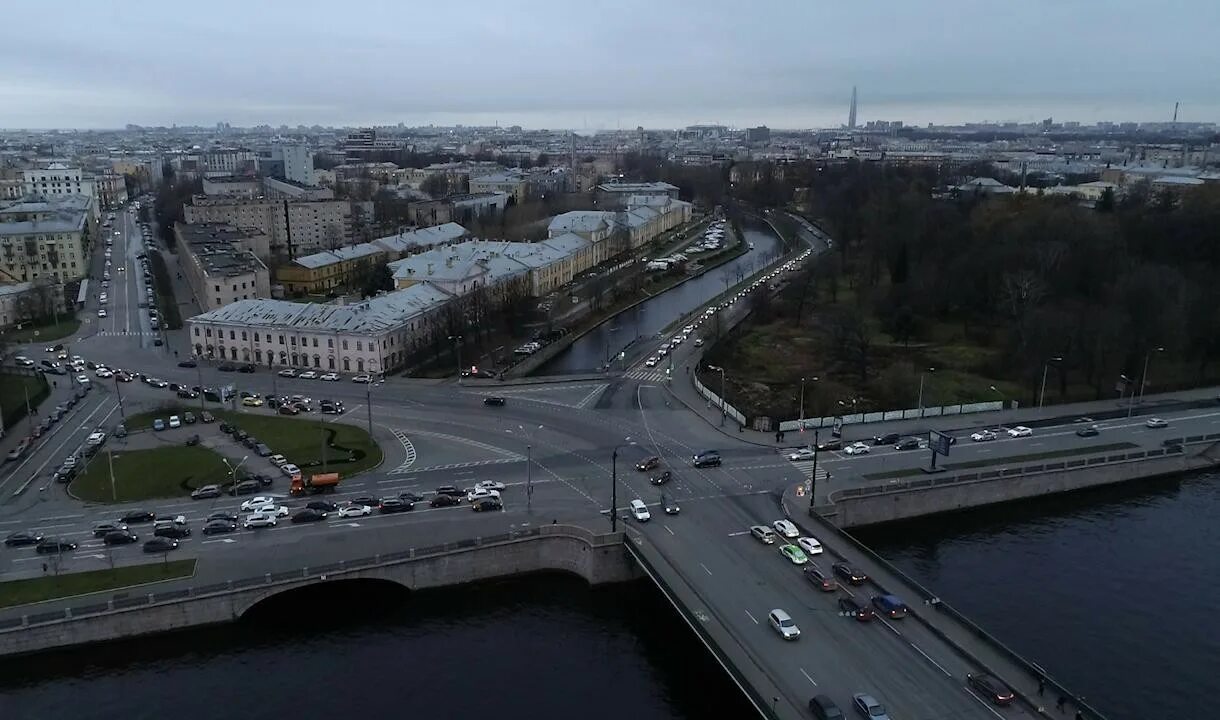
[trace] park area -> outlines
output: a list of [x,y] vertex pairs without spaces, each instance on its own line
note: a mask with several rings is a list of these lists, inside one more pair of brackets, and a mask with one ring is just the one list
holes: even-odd
[[[133,449],[124,449],[112,439],[102,451],[91,458],[87,467],[71,484],[71,492],[80,499],[95,502],[123,502],[186,496],[193,490],[208,484],[225,484],[230,480],[225,458],[234,466],[253,452],[219,430],[221,421],[240,428],[309,474],[323,471],[323,447],[325,443],[325,468],[327,472],[339,472],[345,478],[379,466],[383,458],[382,450],[363,427],[331,421],[311,420],[211,409],[218,422],[185,424],[180,428],[157,431],[152,430],[154,419],[168,420],[171,415],[183,416],[196,410],[170,406],[160,410],[127,416],[124,425],[129,433],[126,442]],[[201,436],[200,445],[188,446],[184,442],[193,435]],[[244,477],[247,468],[243,467],[237,479]]]
[[188,559],[128,566],[85,572],[68,573],[16,580],[0,583],[0,607],[10,607],[107,591],[194,576],[196,560]]

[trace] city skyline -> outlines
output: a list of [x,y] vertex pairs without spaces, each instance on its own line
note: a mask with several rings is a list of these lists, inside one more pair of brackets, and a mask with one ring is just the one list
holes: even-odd
[[[510,16],[490,2],[450,7],[403,8],[370,2],[347,3],[339,15],[329,3],[295,3],[292,14],[230,2],[213,3],[201,17],[176,9],[138,1],[115,8],[88,5],[56,18],[33,6],[6,9],[14,27],[25,27],[0,49],[8,73],[0,82],[0,127],[106,129],[127,125],[210,125],[222,119],[235,125],[518,125],[534,128],[591,130],[678,127],[701,123],[798,129],[846,125],[852,86],[859,86],[859,121],[900,120],[913,125],[1056,120],[1169,122],[1179,100],[1181,122],[1220,121],[1220,106],[1206,75],[1220,57],[1205,31],[1220,21],[1220,8],[1180,0],[1178,13],[1123,0],[1102,16],[1083,4],[1039,2],[1013,8],[954,8],[951,23],[935,13],[889,1],[862,9],[767,4],[746,14],[727,2],[656,7],[629,0],[607,14],[553,2],[532,3]],[[1176,21],[1188,11],[1192,23]]]

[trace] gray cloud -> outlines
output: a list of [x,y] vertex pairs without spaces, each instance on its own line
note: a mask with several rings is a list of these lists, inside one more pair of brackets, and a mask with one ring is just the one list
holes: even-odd
[[1102,5],[1071,0],[919,4],[886,0],[850,4],[791,0],[580,3],[555,1],[428,3],[367,0],[247,2],[219,0],[200,5],[131,0],[120,4],[76,3],[64,14],[32,2],[5,9],[6,39],[0,48],[0,127],[114,127],[128,123],[394,123],[502,122],[554,127],[674,126],[703,121],[795,127],[841,123],[852,84],[861,88],[861,116],[917,122],[998,119],[1161,119],[1181,99],[1185,119],[1220,120],[1220,101],[1215,90],[1220,54],[1211,32],[1220,25],[1220,5],[1210,0],[1111,1]]

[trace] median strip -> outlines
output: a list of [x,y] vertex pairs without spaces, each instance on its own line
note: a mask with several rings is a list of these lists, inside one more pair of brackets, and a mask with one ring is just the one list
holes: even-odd
[[60,599],[190,577],[195,573],[196,559],[188,559],[128,566],[92,571],[53,575],[9,581],[0,583],[0,608],[11,607]]

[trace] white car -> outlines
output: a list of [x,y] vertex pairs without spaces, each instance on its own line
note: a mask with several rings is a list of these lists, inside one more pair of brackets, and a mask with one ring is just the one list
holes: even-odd
[[338,517],[344,518],[368,516],[371,512],[372,508],[368,506],[351,504],[339,508],[337,512]]
[[629,504],[630,510],[634,518],[640,522],[646,522],[651,519],[651,515],[645,503],[639,499],[632,499]]
[[97,316],[100,318],[104,318],[107,317],[107,312],[104,308],[100,308],[97,312]]
[[476,483],[475,487],[485,489],[497,491],[504,491],[506,487],[504,483],[492,480],[486,480]]
[[811,448],[805,447],[793,452],[788,455],[788,459],[791,461],[797,461],[810,460],[816,458],[816,452]]
[[975,442],[982,442],[995,440],[997,438],[997,434],[990,430],[985,429],[971,434],[970,439]]
[[317,379],[319,374],[314,371],[309,370],[300,373],[300,374],[296,376],[300,379]]
[[340,380],[340,376],[336,373],[330,372],[331,373],[326,373],[317,378],[324,381],[336,381]]
[[287,517],[290,513],[288,506],[278,505],[274,502],[249,507],[249,511],[256,513],[266,514],[275,517]]
[[868,454],[870,451],[870,446],[862,442],[857,442],[849,445],[844,448],[844,453],[848,455],[859,455]]
[[295,369],[290,368],[286,368],[276,373],[281,377],[291,378],[296,377],[297,373]]
[[301,474],[300,468],[294,464],[290,463],[286,463],[280,466],[281,471],[286,475],[290,477]]
[[1023,437],[1027,437],[1032,436],[1032,430],[1025,426],[1016,426],[1008,429],[1008,433],[1012,438]]
[[500,493],[496,490],[488,488],[475,487],[468,490],[466,496],[467,501],[473,503],[485,499],[500,499]]
[[172,415],[169,419],[169,428],[179,428],[182,424],[180,416],[176,415]]
[[275,454],[268,457],[269,462],[278,467],[288,463],[287,459],[284,455],[280,454]]
[[696,338],[694,341],[694,346],[699,347],[703,346],[704,342],[705,341],[701,338]]
[[251,512],[257,507],[269,504],[273,504],[276,502],[276,498],[268,496],[257,496],[243,502],[240,507],[243,512]]
[[90,379],[88,375],[82,373],[76,376],[76,381],[82,385],[90,383]]
[[352,378],[352,381],[356,383],[362,383],[366,384],[372,382],[372,377],[367,374],[358,374]]
[[103,367],[100,367],[95,370],[95,375],[100,378],[109,378],[113,377],[114,373],[107,368]]
[[1152,417],[1146,421],[1145,426],[1151,429],[1160,429],[1167,428],[1169,424],[1168,421],[1158,417]]
[[276,516],[260,512],[258,512],[247,515],[242,525],[247,529],[254,528],[276,527],[277,522]]
[[772,522],[772,526],[776,532],[786,538],[795,538],[799,537],[799,531],[791,521],[785,519]]
[[812,537],[802,537],[797,540],[798,545],[807,555],[813,555],[822,554],[824,550],[820,542],[816,539]]
[[655,367],[659,361],[659,357],[653,356],[647,359],[645,363],[646,367]]

